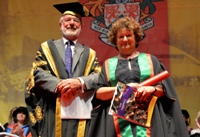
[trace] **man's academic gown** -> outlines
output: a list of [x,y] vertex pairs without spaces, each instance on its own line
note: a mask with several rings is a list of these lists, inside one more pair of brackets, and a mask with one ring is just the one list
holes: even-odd
[[[62,39],[57,40],[50,40],[42,43],[37,53],[36,59],[33,63],[30,75],[26,83],[25,98],[31,122],[31,130],[34,137],[38,136],[45,137],[60,137],[58,136],[67,137],[74,137],[78,136],[79,120],[75,119],[60,120],[60,94],[56,93],[56,87],[60,80],[69,78],[67,73],[65,69],[65,65],[66,65],[64,60],[65,56],[65,50],[64,45]],[[75,46],[75,52],[73,57],[73,61],[72,72],[73,77],[81,77],[86,85],[86,88],[83,94],[87,94],[88,92],[93,90],[93,83],[96,82],[100,71],[97,60],[96,56],[96,52],[90,48],[77,42]],[[81,129],[82,134],[87,134],[87,119],[84,126]]]

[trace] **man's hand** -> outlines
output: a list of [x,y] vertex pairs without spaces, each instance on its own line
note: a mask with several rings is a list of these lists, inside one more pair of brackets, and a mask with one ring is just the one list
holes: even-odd
[[66,80],[61,80],[61,82],[57,85],[57,89],[59,93],[60,91],[62,93],[75,91],[78,92],[76,91],[81,91],[81,87],[82,87],[81,83],[79,79],[64,79]]
[[61,98],[63,102],[62,102],[64,106],[66,106],[70,105],[73,100],[76,96],[77,93],[81,93],[82,92],[81,88],[82,86],[80,81],[78,80],[80,79],[65,79],[67,80],[62,80],[57,86],[57,92],[60,92],[61,94]]

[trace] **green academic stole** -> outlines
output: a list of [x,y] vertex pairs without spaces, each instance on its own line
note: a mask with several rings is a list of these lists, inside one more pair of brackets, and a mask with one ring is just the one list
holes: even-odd
[[[139,53],[138,57],[138,61],[141,75],[140,79],[140,83],[141,82],[154,75],[153,68],[152,60],[151,59],[150,54],[143,53]],[[113,115],[114,123],[117,135],[117,137],[134,137],[132,131],[132,129],[128,121],[124,120]],[[114,57],[107,60],[106,59],[105,65],[106,73],[108,82],[113,86],[116,86],[117,82],[116,80],[115,73],[118,61],[118,60],[117,56]],[[138,125],[136,127],[136,132],[137,136],[144,137],[150,137],[150,127],[145,127]],[[150,120],[149,123],[147,124],[150,124]]]

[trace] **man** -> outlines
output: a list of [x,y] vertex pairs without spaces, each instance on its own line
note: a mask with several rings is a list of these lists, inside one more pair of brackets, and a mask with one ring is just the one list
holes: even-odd
[[41,44],[41,45],[37,53],[36,59],[32,66],[31,73],[26,83],[25,99],[29,113],[31,124],[31,129],[33,136],[50,137],[66,137],[86,136],[89,125],[87,124],[90,118],[90,113],[92,109],[91,101],[93,94],[93,84],[96,82],[99,75],[100,69],[96,56],[96,52],[90,48],[79,43],[78,39],[82,26],[82,22],[81,17],[85,17],[90,15],[88,10],[78,2],[70,2],[72,3],[58,4],[53,6],[62,13],[59,23],[62,34],[62,38],[58,40],[49,40]]

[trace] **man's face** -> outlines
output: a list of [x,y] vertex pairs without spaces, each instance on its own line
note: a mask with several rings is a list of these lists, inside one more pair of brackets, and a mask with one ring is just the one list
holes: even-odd
[[66,14],[66,15],[63,16],[61,21],[60,24],[60,29],[62,32],[64,37],[72,41],[77,39],[80,33],[81,29],[81,22],[80,18],[79,18],[75,16]]

